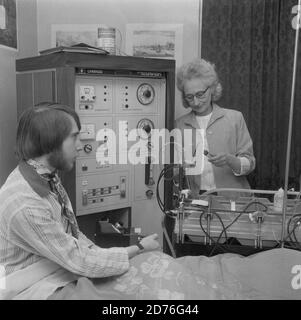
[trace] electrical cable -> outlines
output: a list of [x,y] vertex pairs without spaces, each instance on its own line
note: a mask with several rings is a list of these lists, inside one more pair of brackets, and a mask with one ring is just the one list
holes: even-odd
[[[222,226],[222,230],[216,242],[211,236],[211,241],[215,243],[215,245],[209,255],[210,257],[216,249],[217,245],[220,247],[221,247],[221,243],[220,245],[219,242],[223,234],[224,233],[225,233],[226,243],[225,245],[227,249],[227,252],[233,252],[233,248],[230,248],[229,245],[231,244],[227,244],[227,236],[226,231],[245,213],[249,213],[258,211],[258,206],[256,211],[247,211],[248,208],[252,205],[262,205],[264,208],[264,210],[262,211],[266,212],[268,208],[267,207],[267,206],[262,203],[258,201],[253,201],[248,204],[247,204],[243,210],[244,211],[235,211],[241,213],[231,221],[231,223],[225,227],[219,215],[215,212],[212,212],[219,218],[219,222],[220,220]],[[200,225],[202,230],[205,234],[209,236],[207,232],[206,232],[201,224],[201,218],[200,221]],[[226,210],[218,210],[220,211],[229,212]]]
[[[165,204],[162,200],[160,196],[159,188],[160,184],[160,183],[162,179],[168,171],[174,168],[175,166],[174,164],[170,164],[163,168],[159,175],[156,187],[156,196],[159,207],[164,214],[170,216],[169,212],[167,210],[166,212]],[[165,178],[166,181],[171,181],[173,177],[172,175],[172,178],[169,179]]]
[[[290,219],[287,225],[287,232],[288,234],[284,240],[285,242],[287,238],[289,238],[291,242],[291,246],[292,245],[296,247],[300,250],[301,250],[301,246],[299,242],[295,233],[296,228],[300,226],[301,218],[301,214],[294,214]],[[292,230],[290,230],[290,226],[293,221],[296,217],[300,217],[294,223]],[[291,236],[291,235],[293,235],[293,240]]]
[[[301,220],[301,214],[298,214],[296,213],[297,209],[301,204],[301,203],[297,203],[294,208],[293,213],[287,224],[287,234],[285,238],[283,239],[283,246],[288,246],[286,245],[288,238],[290,241],[290,246],[294,247],[296,249],[301,250],[301,245],[297,238],[296,234],[295,233],[295,229],[297,228],[298,224]],[[290,226],[294,218],[297,218],[295,217],[300,217],[295,223],[293,228],[294,229],[290,230]],[[300,194],[299,192],[295,200],[299,200],[301,192]],[[275,248],[279,247],[282,243],[275,245]],[[292,235],[295,238],[293,239],[292,240]]]
[[208,238],[209,239],[210,239],[212,243],[216,245],[224,252],[226,252],[221,245],[214,240],[214,238],[212,238],[210,234],[204,229],[202,222],[203,215],[205,214],[205,211],[203,211],[200,216],[199,221],[200,226],[203,232]]
[[[225,237],[226,241],[225,239],[226,243],[228,241],[228,237],[227,234],[226,229],[222,220],[220,216],[215,212],[213,214],[217,216],[222,226],[223,231],[220,234],[216,242],[219,243],[219,242],[221,238],[223,233],[225,233]],[[209,254],[209,258],[213,254],[217,246],[215,245]]]
[[165,202],[162,201],[159,190],[160,183],[163,177],[165,178],[166,181],[170,181],[174,179],[174,174],[171,178],[167,178],[163,176],[167,173],[172,169],[173,169],[177,166],[174,164],[170,164],[163,168],[160,173],[157,181],[156,190],[156,196],[158,204],[160,209],[164,214],[161,221],[164,236],[173,257],[176,258],[176,254],[174,249],[170,238],[166,229],[165,222],[165,220],[167,216],[175,220],[175,216],[168,211],[167,211],[165,206]]

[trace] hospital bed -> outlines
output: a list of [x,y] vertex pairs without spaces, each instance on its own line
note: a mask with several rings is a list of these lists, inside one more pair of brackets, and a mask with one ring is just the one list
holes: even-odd
[[[130,268],[127,272],[120,276],[98,279],[91,279],[74,275],[54,264],[50,261],[40,261],[38,265],[33,265],[27,268],[7,277],[7,291],[0,290],[3,299],[27,299],[92,300],[204,300],[210,299],[215,300],[225,299],[229,300],[270,299],[300,299],[301,295],[301,254],[298,250],[283,248],[276,248],[245,257],[237,254],[229,253],[219,254],[211,257],[203,256],[189,256],[174,258],[159,251],[144,253],[132,258]],[[64,281],[64,287],[57,290],[56,280]]]

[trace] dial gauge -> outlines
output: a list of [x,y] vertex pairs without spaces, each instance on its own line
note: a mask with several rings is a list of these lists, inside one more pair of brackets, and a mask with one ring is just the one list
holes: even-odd
[[147,105],[153,102],[155,95],[155,91],[152,85],[151,85],[147,83],[144,83],[140,85],[137,90],[137,98],[140,103],[144,105]]
[[154,129],[154,125],[152,121],[149,119],[145,119],[147,118],[140,120],[137,125],[138,135],[143,139],[147,139],[151,134],[152,129]]

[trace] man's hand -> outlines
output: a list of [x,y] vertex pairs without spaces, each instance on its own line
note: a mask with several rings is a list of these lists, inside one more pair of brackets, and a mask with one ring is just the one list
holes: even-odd
[[[155,250],[160,248],[160,244],[159,243],[156,239],[158,238],[158,236],[157,234],[153,234],[143,238],[140,242],[140,244],[144,247],[144,251],[148,251]],[[138,246],[136,245],[132,245],[128,247],[126,247],[129,255],[129,258],[131,258],[140,253],[141,252]]]
[[147,236],[143,238],[140,242],[143,247],[144,247],[145,251],[149,251],[159,249],[160,247],[160,245],[158,241],[157,242],[158,236],[157,234],[153,234],[148,236]]

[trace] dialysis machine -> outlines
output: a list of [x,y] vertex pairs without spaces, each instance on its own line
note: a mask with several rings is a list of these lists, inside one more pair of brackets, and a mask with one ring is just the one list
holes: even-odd
[[[154,129],[172,129],[174,116],[174,77],[175,61],[169,60],[60,52],[51,54],[16,60],[18,117],[25,108],[46,101],[54,101],[74,107],[80,118],[81,126],[80,138],[83,148],[80,152],[73,170],[67,173],[62,173],[62,181],[69,195],[81,229],[91,240],[95,240],[95,226],[99,220],[109,220],[112,224],[120,223],[126,227],[136,228],[142,235],[158,233],[162,242],[163,236],[161,224],[162,216],[156,197],[156,185],[158,177],[165,164],[154,160],[152,156],[153,145],[151,137]],[[166,183],[160,192],[166,203],[170,202],[172,197],[171,188]],[[138,142],[145,147],[140,148]]]

